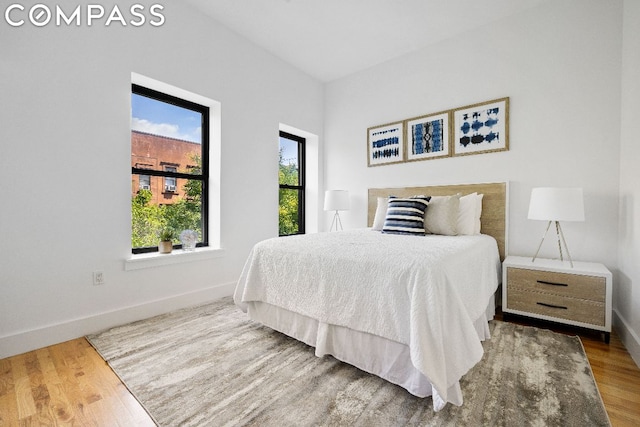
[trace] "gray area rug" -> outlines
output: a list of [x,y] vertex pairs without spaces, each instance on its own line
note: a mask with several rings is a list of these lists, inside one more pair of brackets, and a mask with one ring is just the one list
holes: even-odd
[[496,321],[491,322],[492,339],[486,342],[484,358],[461,381],[465,403],[460,407],[449,405],[438,413],[433,412],[431,398],[418,399],[401,388],[330,357],[316,358],[313,348],[251,321],[227,298],[215,302],[118,327],[87,338],[160,426],[544,426],[587,426],[610,425],[580,339],[545,330]]

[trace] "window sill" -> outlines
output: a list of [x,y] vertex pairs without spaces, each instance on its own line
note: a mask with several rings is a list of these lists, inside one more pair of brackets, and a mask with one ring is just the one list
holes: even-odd
[[131,258],[124,260],[124,269],[128,271],[182,263],[204,260],[223,257],[225,253],[224,249],[207,247],[205,248],[197,248],[193,251],[173,250],[170,254],[150,253],[131,255]]

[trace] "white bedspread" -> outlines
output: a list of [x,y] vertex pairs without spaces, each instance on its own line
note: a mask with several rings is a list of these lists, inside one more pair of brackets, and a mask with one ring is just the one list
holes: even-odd
[[447,393],[450,387],[457,385],[460,378],[482,358],[483,350],[473,324],[483,314],[488,302],[498,285],[500,263],[496,240],[488,236],[409,236],[385,234],[365,229],[351,231],[293,236],[271,239],[256,244],[249,256],[234,295],[235,301],[245,312],[249,301],[262,301],[316,319],[320,322],[342,326],[380,336],[410,346],[412,364],[428,378],[442,400],[448,402]]

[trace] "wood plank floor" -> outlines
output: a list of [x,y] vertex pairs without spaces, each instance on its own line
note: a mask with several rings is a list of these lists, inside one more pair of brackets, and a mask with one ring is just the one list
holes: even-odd
[[154,422],[121,382],[106,363],[83,337],[81,338],[20,355],[0,360],[0,426],[128,426],[155,426]]
[[[153,421],[108,366],[84,338],[80,338],[20,355],[0,360],[0,426],[28,426],[32,425],[61,426],[154,426]],[[612,334],[609,346],[603,342],[599,333],[565,327],[509,316],[508,321],[546,327],[581,337],[597,383],[613,426],[640,426],[640,369],[636,366],[616,334]]]

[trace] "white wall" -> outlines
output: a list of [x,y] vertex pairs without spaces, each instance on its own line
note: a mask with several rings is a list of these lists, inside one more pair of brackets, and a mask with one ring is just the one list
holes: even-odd
[[[626,140],[620,145],[622,49],[622,2],[605,2],[598,0],[564,0],[549,2],[521,14],[388,62],[327,85],[325,99],[325,186],[350,190],[352,197],[352,210],[341,214],[345,227],[366,227],[366,188],[452,183],[510,181],[509,252],[515,255],[533,256],[545,227],[544,223],[526,219],[531,188],[539,186],[576,186],[584,188],[586,221],[582,223],[564,223],[563,228],[574,260],[602,262],[614,272],[614,307],[636,333],[640,332],[638,288],[638,203],[633,196],[638,194],[638,143],[633,139],[638,108],[638,29],[637,4],[627,0],[624,7],[634,11],[634,17],[627,20],[625,9],[625,43],[626,59],[624,92],[635,91],[625,96],[626,125],[623,129]],[[369,127],[506,96],[510,96],[510,151],[503,152],[367,168],[366,131]],[[557,248],[552,239],[546,239],[540,256],[557,257]],[[622,175],[624,198],[619,209],[620,158],[623,162]],[[621,223],[621,242],[618,246],[618,209],[626,210]],[[623,274],[617,275],[619,251],[624,263]],[[331,218],[325,217],[325,229]]]
[[619,327],[618,331],[637,364],[640,365],[640,184],[640,145],[637,140],[637,125],[640,114],[640,34],[640,2],[633,0],[624,0],[624,36],[622,58],[623,63],[622,76],[622,121],[620,167],[620,212],[619,235],[619,270],[615,290],[615,303]]
[[[277,235],[277,170],[279,125],[284,123],[322,137],[323,85],[179,2],[163,2],[166,21],[162,27],[121,28],[119,24],[72,27],[11,27],[0,21],[0,181],[3,185],[0,219],[0,357],[68,339],[118,323],[230,293],[253,242]],[[221,238],[224,257],[125,272],[124,261],[130,254],[130,94],[131,72],[139,73],[220,102],[222,111]],[[92,286],[92,271],[104,270],[107,285]],[[79,2],[66,0],[55,2],[71,12]]]
[[[510,180],[510,253],[531,255],[545,225],[526,218],[530,188],[545,185],[583,186],[585,191],[587,222],[563,226],[575,259],[603,262],[614,271],[615,326],[636,359],[640,361],[640,303],[638,174],[634,119],[640,112],[638,90],[640,12],[636,1],[556,0],[520,15],[324,86],[184,5],[165,1],[166,22],[162,28],[102,28],[9,27],[0,21],[0,177],[3,187],[0,215],[0,357],[68,339],[109,326],[230,293],[252,243],[277,234],[277,131],[282,124],[307,132],[318,146],[318,179],[325,187],[350,189],[353,207],[340,215],[346,227],[365,226],[367,187]],[[129,85],[133,71],[222,102],[222,258],[126,272],[122,264],[129,255],[130,200]],[[504,96],[511,97],[511,148],[508,152],[366,168],[366,127]],[[93,270],[104,270],[107,282],[104,287],[91,286]],[[332,215],[319,210],[320,228],[328,229]],[[79,3],[66,0],[56,2],[69,11]],[[543,256],[555,256],[555,246],[544,246]],[[321,207],[322,187],[314,197]],[[261,206],[257,214],[250,206]]]
[[[510,253],[533,255],[546,224],[526,219],[531,187],[540,186],[578,186],[584,188],[587,222],[562,224],[574,259],[602,262],[613,268],[617,263],[616,252],[620,95],[621,7],[596,0],[564,0],[548,3],[519,15],[378,66],[327,85],[325,111],[325,177],[327,187],[348,188],[354,195],[353,208],[342,216],[351,228],[366,225],[366,191],[367,187],[442,183],[510,181]],[[367,168],[366,131],[368,127],[506,96],[510,96],[510,150],[505,152],[441,159]],[[557,249],[550,241],[544,243],[542,256],[555,256]]]

